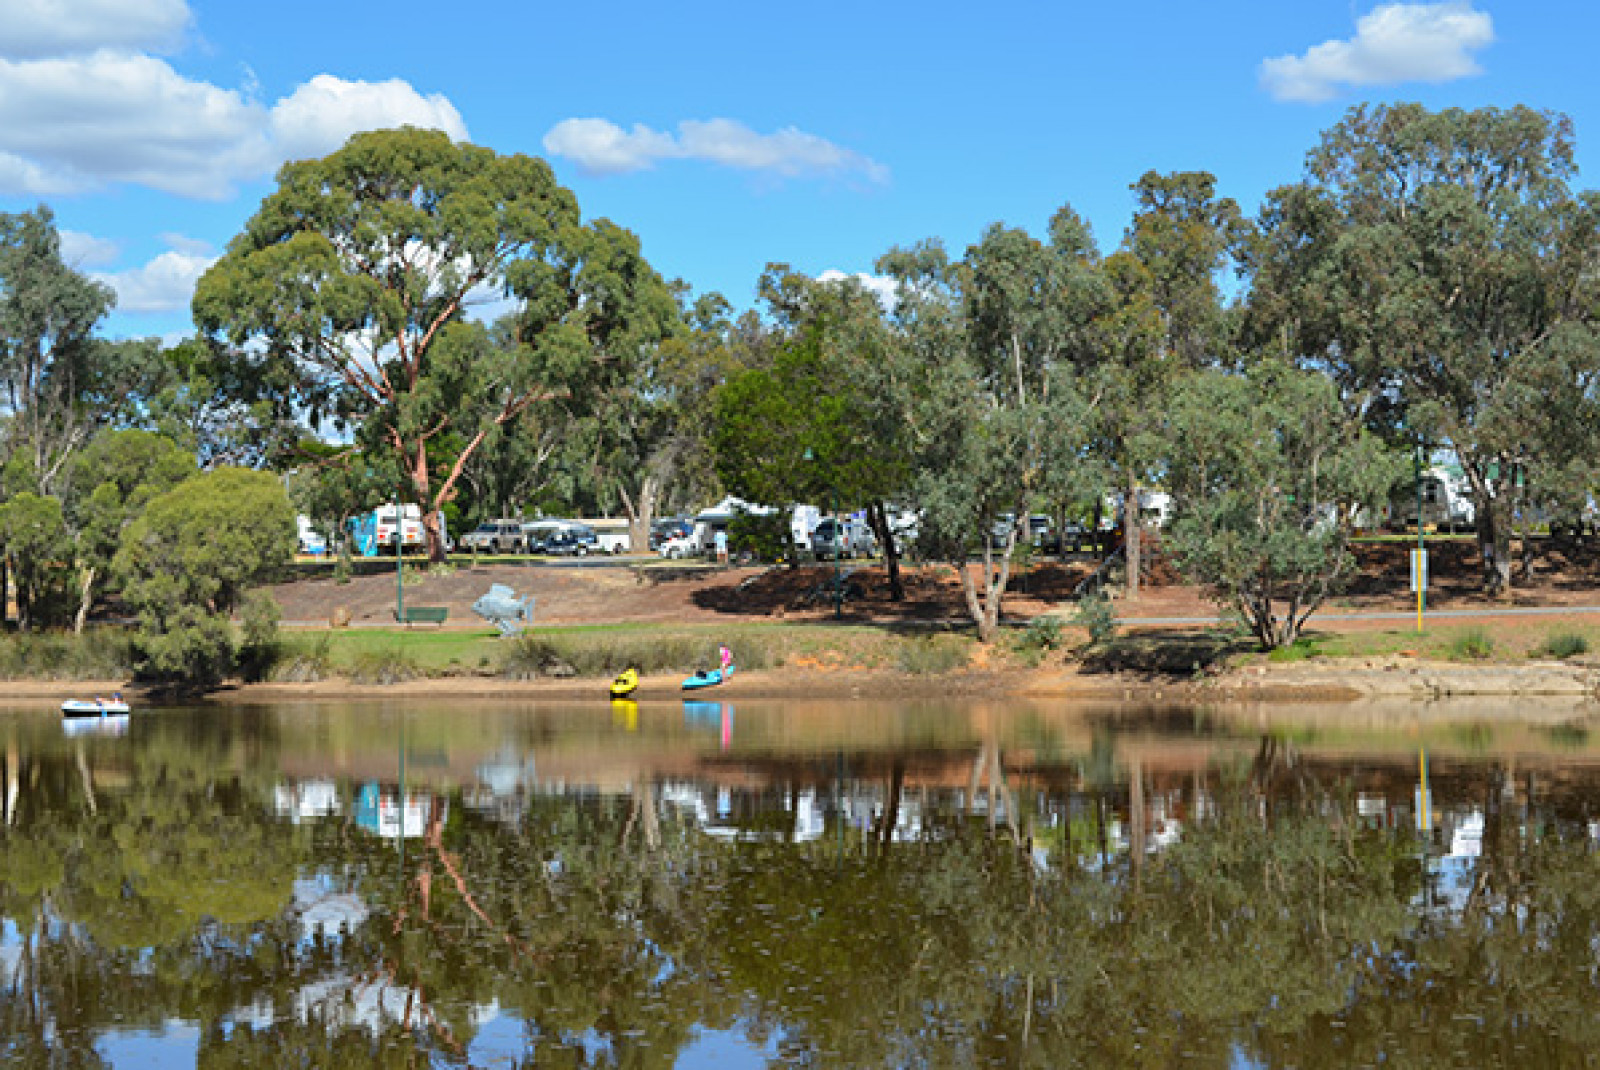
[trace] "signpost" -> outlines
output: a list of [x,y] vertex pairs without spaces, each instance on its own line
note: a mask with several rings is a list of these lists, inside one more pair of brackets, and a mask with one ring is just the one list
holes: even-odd
[[1423,633],[1423,625],[1425,601],[1425,593],[1428,581],[1428,558],[1426,549],[1421,548],[1410,551],[1410,566],[1411,588],[1416,593],[1417,616],[1417,634]]

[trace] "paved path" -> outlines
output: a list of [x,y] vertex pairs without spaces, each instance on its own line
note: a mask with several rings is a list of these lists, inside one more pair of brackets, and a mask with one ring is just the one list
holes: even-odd
[[[1521,617],[1553,616],[1600,613],[1600,606],[1542,606],[1459,609],[1427,609],[1424,615],[1425,620],[1439,618]],[[1315,612],[1307,622],[1332,621],[1371,621],[1394,620],[1416,621],[1416,610],[1404,611],[1381,611],[1350,613]],[[1146,617],[1118,616],[1117,625],[1200,626],[1217,623],[1220,617]]]

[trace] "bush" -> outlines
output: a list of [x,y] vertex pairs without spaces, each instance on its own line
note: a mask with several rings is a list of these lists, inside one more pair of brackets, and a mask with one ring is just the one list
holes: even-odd
[[1540,647],[1533,651],[1534,655],[1559,659],[1564,659],[1588,653],[1590,647],[1587,638],[1578,632],[1551,633]]
[[771,562],[782,560],[790,551],[791,535],[789,521],[786,515],[782,511],[768,515],[760,515],[744,512],[739,513],[730,520],[728,527],[728,546],[731,556],[750,552],[757,560]]
[[1096,592],[1079,598],[1077,611],[1074,619],[1076,624],[1085,628],[1088,633],[1090,646],[1102,646],[1110,642],[1115,636],[1117,624],[1115,612],[1111,602],[1103,593]]
[[308,640],[298,638],[287,643],[279,641],[277,655],[270,671],[271,678],[279,681],[300,683],[321,681],[332,675],[332,634],[325,631],[317,633]]
[[279,625],[282,611],[275,599],[266,591],[252,591],[245,596],[241,612],[241,626],[242,640],[237,656],[239,672],[246,681],[254,682],[266,679],[279,656]]
[[1493,655],[1495,646],[1493,638],[1481,627],[1472,627],[1458,634],[1450,643],[1448,649],[1448,656],[1457,660],[1485,660]]
[[398,645],[385,649],[362,652],[354,658],[349,674],[351,681],[362,684],[392,685],[422,678],[425,674],[413,656]]

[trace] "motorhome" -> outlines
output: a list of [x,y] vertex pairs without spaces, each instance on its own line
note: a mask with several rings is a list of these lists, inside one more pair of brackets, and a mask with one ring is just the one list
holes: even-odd
[[349,525],[355,551],[367,557],[394,552],[397,536],[404,552],[419,552],[425,548],[426,542],[420,507],[409,503],[398,508],[392,503],[385,503],[369,513],[351,520]]

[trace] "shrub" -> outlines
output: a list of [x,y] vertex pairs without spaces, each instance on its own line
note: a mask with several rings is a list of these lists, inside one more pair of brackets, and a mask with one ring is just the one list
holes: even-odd
[[1564,659],[1588,653],[1590,648],[1587,638],[1579,633],[1564,632],[1554,633],[1547,637],[1543,644],[1532,652],[1537,656]]
[[1059,649],[1062,642],[1062,622],[1059,617],[1047,614],[1035,617],[1029,623],[1018,642],[1023,648],[1042,651]]
[[252,682],[266,679],[279,656],[279,625],[282,611],[275,599],[266,591],[252,591],[245,596],[241,612],[241,629],[242,641],[237,655],[239,672],[244,679]]
[[1099,591],[1080,597],[1074,621],[1088,632],[1090,646],[1102,646],[1110,642],[1115,636],[1117,623],[1114,609],[1109,598]]
[[387,685],[406,682],[421,678],[425,675],[414,656],[398,646],[363,652],[354,657],[349,673],[350,679],[357,683]]
[[321,681],[332,675],[332,637],[330,632],[318,632],[308,640],[298,638],[287,643],[279,643],[278,656],[271,669],[271,677],[279,681],[300,683]]
[[1320,651],[1316,642],[1301,636],[1291,644],[1277,647],[1270,651],[1267,656],[1269,661],[1280,663],[1298,662],[1318,655]]
[[771,562],[783,559],[790,549],[791,533],[787,515],[781,512],[765,515],[741,512],[733,517],[728,526],[728,547],[731,554],[749,553],[758,560]]
[[1494,654],[1494,639],[1481,627],[1474,627],[1465,630],[1457,635],[1450,643],[1448,649],[1448,656],[1457,660],[1486,660]]

